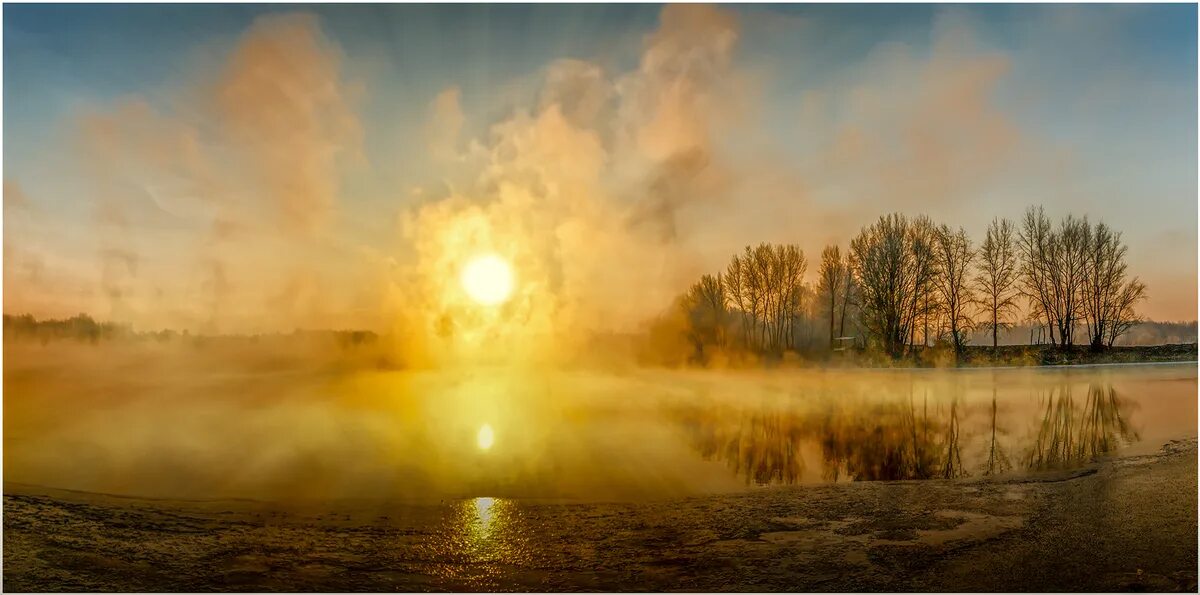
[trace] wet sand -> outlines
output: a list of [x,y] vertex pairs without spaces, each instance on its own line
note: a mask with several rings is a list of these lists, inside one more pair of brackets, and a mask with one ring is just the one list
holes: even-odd
[[829,591],[1061,591],[1197,590],[1197,443],[1192,440],[1170,442],[1154,454],[1102,460],[1074,471],[1008,478],[882,482],[761,488],[746,493],[631,503],[585,503],[479,499],[423,505],[346,501],[289,505],[245,500],[180,501],[139,499],[6,483],[4,502],[4,589],[10,591],[410,591],[414,590]]

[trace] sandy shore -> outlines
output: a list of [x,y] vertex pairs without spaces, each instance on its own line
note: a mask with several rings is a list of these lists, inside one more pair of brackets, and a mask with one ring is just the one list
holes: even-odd
[[654,590],[748,591],[867,590],[1028,591],[1197,590],[1197,446],[1194,440],[1171,442],[1152,455],[1103,460],[1074,472],[1025,478],[895,482],[768,488],[743,494],[636,503],[554,503],[479,499],[426,505],[349,502],[286,506],[269,502],[151,500],[5,484],[3,585],[6,591],[145,591]]

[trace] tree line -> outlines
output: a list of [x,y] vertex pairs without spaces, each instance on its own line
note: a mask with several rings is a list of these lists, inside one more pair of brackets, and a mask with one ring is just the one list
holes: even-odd
[[1104,223],[1068,215],[1054,224],[1040,207],[1029,207],[1018,222],[995,217],[977,245],[962,228],[936,223],[927,216],[885,215],[862,229],[844,249],[836,244],[825,247],[821,254],[814,285],[803,281],[809,262],[799,246],[762,243],[733,256],[723,271],[702,276],[676,303],[693,360],[706,361],[716,352],[780,355],[788,351],[828,350],[845,341],[900,357],[931,345],[945,344],[960,356],[971,334],[985,328],[996,347],[1000,331],[1016,323],[1021,312],[1039,328],[1038,341],[1066,348],[1082,344],[1101,351],[1141,321],[1134,307],[1146,297],[1146,285],[1129,273],[1122,234]]
[[74,339],[94,342],[129,336],[133,333],[129,325],[121,325],[110,322],[97,322],[90,315],[80,314],[67,319],[37,320],[31,314],[16,315],[3,314],[4,339],[19,339],[34,338],[44,341],[52,339]]
[[37,319],[31,314],[3,315],[3,328],[5,340],[37,340],[43,343],[52,340],[75,340],[95,343],[114,340],[153,340],[167,342],[179,339],[195,342],[210,340],[243,340],[255,341],[285,336],[290,341],[301,339],[330,340],[340,347],[349,348],[376,343],[380,336],[373,331],[353,330],[303,330],[298,328],[289,333],[254,334],[248,335],[193,335],[187,330],[179,331],[168,329],[145,331],[135,331],[130,324],[96,321],[89,315],[81,313],[67,319]]

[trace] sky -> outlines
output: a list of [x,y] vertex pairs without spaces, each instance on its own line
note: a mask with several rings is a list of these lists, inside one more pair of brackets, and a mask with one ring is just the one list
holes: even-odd
[[698,275],[722,269],[731,254],[760,241],[796,243],[809,255],[811,280],[824,244],[846,245],[861,228],[887,212],[921,213],[967,230],[978,242],[992,217],[1018,218],[1028,205],[1041,205],[1055,218],[1071,213],[1106,222],[1124,233],[1131,271],[1149,286],[1142,313],[1159,321],[1197,318],[1197,18],[1195,5],[766,5],[702,6],[616,5],[7,5],[3,8],[4,312],[56,318],[82,312],[148,329],[173,328],[204,332],[257,332],[312,328],[390,328],[435,324],[449,311],[455,271],[474,253],[497,252],[513,262],[520,294],[507,314],[539,332],[628,328],[661,310]]

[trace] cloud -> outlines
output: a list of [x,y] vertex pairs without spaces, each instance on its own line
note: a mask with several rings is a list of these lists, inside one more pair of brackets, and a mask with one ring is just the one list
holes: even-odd
[[[981,44],[971,23],[955,12],[942,12],[935,20],[929,48],[887,41],[876,44],[860,62],[843,63],[827,77],[799,84],[791,93],[792,122],[768,121],[763,125],[780,127],[768,150],[735,166],[736,186],[729,188],[729,204],[704,212],[709,218],[722,221],[720,229],[701,232],[707,243],[725,245],[724,254],[759,240],[797,242],[811,258],[830,242],[845,245],[864,224],[887,212],[928,213],[936,218],[981,231],[987,220],[1006,213],[1003,201],[1011,196],[1033,201],[1022,189],[1041,188],[1055,196],[1068,187],[1062,165],[1071,153],[1023,126],[1003,96],[1012,90],[1012,56]],[[814,22],[798,31],[811,31]],[[793,60],[803,65],[803,54]]]
[[28,211],[32,206],[30,201],[19,184],[15,181],[7,178],[3,182],[3,192],[4,210],[6,214],[13,213],[20,211]]
[[[679,264],[689,259],[679,240],[685,233],[676,222],[680,212],[717,195],[725,180],[723,155],[713,138],[731,112],[744,106],[741,91],[728,85],[734,78],[731,55],[738,36],[736,20],[726,11],[706,6],[667,6],[659,29],[648,35],[636,70],[608,75],[600,65],[580,60],[552,61],[546,68],[534,102],[493,124],[485,137],[471,141],[472,155],[446,174],[474,182],[440,199],[426,201],[402,212],[401,236],[414,248],[415,260],[402,264],[397,286],[398,315],[408,334],[428,338],[413,350],[431,358],[463,356],[462,350],[488,345],[488,337],[504,336],[508,345],[538,345],[551,352],[565,353],[591,330],[633,329],[650,311],[663,305],[696,269]],[[490,319],[476,311],[457,287],[457,272],[472,255],[494,251],[513,261],[519,275],[518,292],[501,317]],[[455,104],[445,92],[434,101],[434,123]],[[538,336],[538,341],[512,340],[520,336]]]
[[618,81],[618,92],[621,96],[621,123],[637,150],[651,160],[663,162],[683,153],[710,150],[715,125],[720,122],[724,110],[734,104],[740,92],[732,68],[732,54],[739,36],[738,22],[731,12],[711,5],[669,5],[662,11],[660,28],[647,37],[638,69]]
[[602,119],[612,118],[612,103],[616,90],[602,68],[595,64],[575,59],[563,59],[552,62],[546,69],[544,83],[538,94],[538,110],[543,111],[556,105],[565,118],[575,126],[586,127],[596,127]]
[[[344,78],[341,51],[323,36],[316,18],[306,13],[262,16],[238,39],[217,70],[193,72],[184,84],[158,94],[155,102],[140,94],[122,98],[109,106],[90,106],[77,117],[76,145],[81,171],[90,182],[99,244],[97,256],[100,283],[113,317],[185,326],[202,325],[211,330],[236,328],[229,320],[259,317],[287,326],[304,326],[303,313],[289,308],[294,318],[282,321],[268,302],[253,308],[234,296],[258,295],[288,288],[294,283],[282,270],[302,270],[299,274],[320,277],[319,265],[304,260],[303,254],[326,242],[337,211],[344,170],[363,161],[361,127],[355,109],[362,86]],[[140,273],[129,262],[142,264]]]
[[929,209],[974,197],[1020,166],[1031,150],[1040,153],[1003,108],[998,105],[997,93],[1011,68],[1010,59],[1003,54],[979,50],[966,25],[957,25],[939,31],[927,58],[921,58],[908,46],[891,44],[879,47],[851,80],[816,90],[805,99],[806,121],[812,125],[814,118],[834,123],[828,129],[809,130],[822,144],[815,166],[807,169],[812,185],[837,186],[876,209]]
[[78,119],[76,144],[82,160],[82,171],[92,182],[96,218],[100,223],[125,228],[131,223],[138,225],[161,225],[164,219],[197,216],[199,207],[221,195],[219,179],[202,145],[198,125],[162,113],[142,98],[137,96],[121,99],[109,109],[88,108]]
[[[938,15],[928,51],[897,43],[878,44],[864,60],[821,82],[803,85],[797,112],[802,115],[796,137],[775,136],[773,146],[742,127],[763,114],[755,73],[736,59],[741,26],[732,14],[718,7],[672,5],[664,8],[659,28],[647,35],[636,67],[627,72],[607,72],[599,65],[576,59],[551,62],[533,104],[492,125],[488,137],[471,142],[487,158],[459,165],[480,168],[476,185],[458,188],[442,201],[422,202],[404,233],[415,243],[431,242],[412,266],[447,284],[425,294],[452,303],[455,262],[434,257],[505,249],[536,282],[525,286],[545,299],[522,304],[545,315],[552,329],[571,334],[606,328],[627,329],[661,309],[699,273],[720,270],[731,252],[756,241],[797,242],[812,257],[827,243],[847,243],[863,224],[889,211],[925,212],[954,223],[971,208],[1021,184],[1053,189],[1065,188],[1061,165],[1069,153],[1022,127],[1002,96],[1013,69],[1012,56],[981,44],[971,23],[953,11]],[[432,307],[440,320],[459,306]],[[416,329],[432,328],[434,323],[415,321]],[[460,223],[473,231],[454,231]]]
[[259,17],[233,48],[217,76],[210,82],[202,71],[167,101],[153,104],[142,96],[127,97],[108,108],[89,108],[78,120],[78,143],[85,170],[100,186],[97,198],[104,217],[116,221],[129,212],[138,210],[185,219],[211,219],[220,234],[240,225],[311,236],[328,223],[336,204],[344,164],[362,158],[360,123],[354,109],[359,85],[342,80],[340,52],[322,36],[315,17],[305,13]]
[[[464,113],[464,89],[452,84],[415,109],[427,118],[405,141],[429,151],[427,179],[405,180],[372,192],[350,223],[340,218],[345,175],[366,159],[358,105],[365,88],[346,73],[350,63],[310,14],[273,15],[257,19],[228,49],[217,68],[187,73],[184,84],[91,107],[78,117],[77,143],[96,216],[94,290],[119,299],[127,315],[147,319],[170,303],[175,314],[154,317],[178,325],[210,324],[228,330],[328,325],[333,321],[396,321],[397,329],[426,343],[416,351],[436,352],[447,327],[481,345],[506,333],[555,335],[554,349],[592,330],[628,330],[663,308],[699,274],[721,269],[730,254],[758,241],[797,242],[813,258],[827,242],[847,243],[863,224],[888,211],[926,212],[952,224],[991,219],[1007,197],[1067,205],[1077,174],[1065,166],[1076,156],[1027,127],[1012,106],[1016,55],[987,47],[961,13],[943,12],[936,18],[929,47],[882,42],[853,64],[839,54],[836,70],[778,91],[777,105],[763,105],[764,88],[774,80],[758,55],[742,55],[739,47],[760,35],[825,38],[820,20],[777,19],[768,9],[735,14],[713,5],[667,5],[631,61],[549,56],[541,69],[522,76],[480,112]],[[487,319],[462,300],[456,275],[466,258],[483,251],[498,251],[517,265],[520,292],[501,318]],[[379,205],[399,210],[394,237],[358,237],[364,220],[391,218]],[[800,52],[779,64],[807,76],[821,60]],[[5,194],[20,197],[18,187],[6,180]],[[113,254],[136,257],[134,269]],[[6,213],[19,206],[20,198],[6,200]]]
[[259,18],[236,47],[214,92],[220,121],[229,142],[239,154],[242,172],[278,210],[285,226],[302,231],[313,231],[326,221],[334,206],[341,176],[338,160],[347,156],[360,158],[361,128],[353,108],[353,89],[348,89],[341,76],[340,53],[322,36],[315,17],[304,13]]
[[445,89],[437,95],[431,104],[428,124],[426,128],[426,136],[429,150],[435,158],[449,160],[457,158],[458,142],[465,120],[460,101],[461,91],[456,85]]

